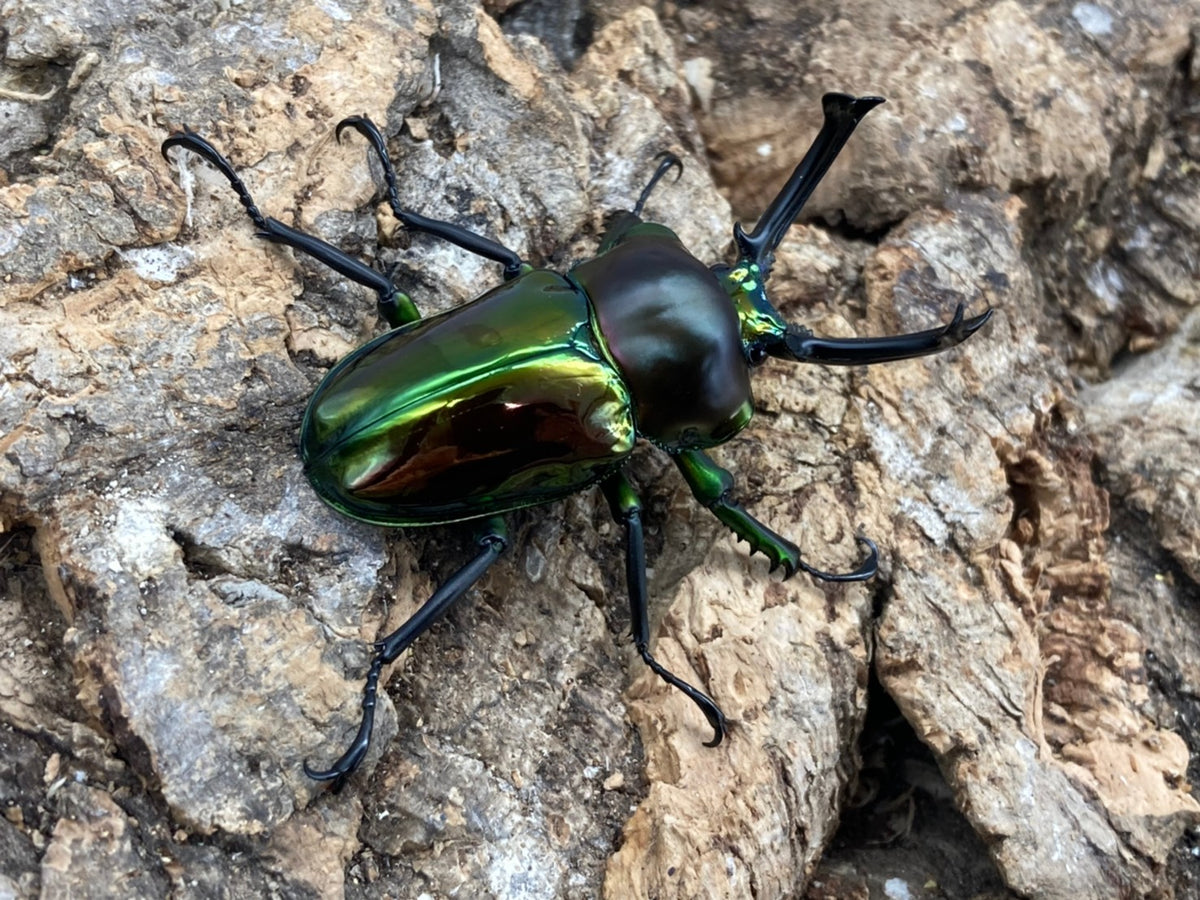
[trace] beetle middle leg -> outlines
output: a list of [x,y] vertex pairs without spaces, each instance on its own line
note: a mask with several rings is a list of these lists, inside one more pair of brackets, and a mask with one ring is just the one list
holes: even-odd
[[502,518],[496,515],[488,519],[479,534],[478,543],[480,550],[474,558],[438,587],[429,600],[395,631],[373,645],[376,652],[367,675],[362,702],[362,718],[356,735],[346,752],[326,770],[314,770],[305,762],[304,769],[307,776],[317,781],[331,781],[333,791],[339,791],[366,756],[372,732],[380,678],[383,667],[394,661],[422,634],[441,618],[455,602],[464,595],[495,561],[508,544],[507,528]]
[[684,450],[671,455],[696,498],[739,538],[748,542],[752,550],[763,553],[771,561],[771,570],[783,565],[786,580],[799,569],[820,580],[830,582],[849,582],[870,580],[879,568],[877,546],[868,538],[856,535],[856,541],[869,549],[868,557],[854,570],[847,573],[828,573],[813,567],[801,560],[798,547],[752,516],[730,496],[734,485],[733,475],[702,451]]
[[626,572],[631,612],[631,628],[636,648],[645,663],[661,678],[684,693],[699,707],[714,730],[714,736],[705,746],[717,746],[726,735],[725,715],[710,697],[665,669],[649,652],[650,631],[648,608],[648,593],[643,532],[641,520],[641,504],[631,484],[621,471],[617,470],[602,482],[602,488],[614,517],[626,529]]
[[350,116],[338,123],[335,132],[339,141],[344,128],[352,128],[367,138],[379,159],[386,183],[388,203],[395,217],[409,230],[427,233],[447,241],[468,251],[503,264],[505,281],[512,280],[529,269],[516,252],[493,240],[446,221],[433,219],[405,209],[400,203],[396,173],[386,146],[386,141],[376,125],[367,116]]

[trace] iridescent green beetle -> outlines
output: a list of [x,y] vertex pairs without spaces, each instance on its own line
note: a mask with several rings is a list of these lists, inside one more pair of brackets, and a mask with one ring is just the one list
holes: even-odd
[[633,208],[613,218],[596,256],[562,274],[531,267],[502,245],[447,222],[430,219],[402,208],[384,137],[368,119],[351,116],[336,129],[354,128],[369,140],[383,167],[391,210],[408,229],[431,234],[504,265],[504,283],[462,307],[423,320],[412,301],[386,277],[327,243],[262,215],[229,162],[203,138],[187,130],[168,137],[162,153],[178,145],[199,154],[225,174],[262,236],[302,251],[377,293],[380,313],[393,329],[350,354],[331,370],[310,401],[300,434],[305,471],[321,498],[350,517],[382,525],[407,527],[480,519],[479,553],[452,577],[400,628],[379,642],[365,684],[360,729],[348,750],[327,770],[304,770],[339,789],[365,757],[370,739],[381,669],[394,660],[482,575],[508,544],[502,513],[557,500],[598,483],[625,532],[628,584],[635,646],[653,671],[695,701],[714,729],[713,747],[725,737],[725,717],[711,698],[664,669],[649,652],[648,603],[640,501],[621,469],[640,436],[670,454],[694,494],[719,520],[789,577],[798,569],[824,581],[860,581],[876,574],[877,552],[873,542],[859,536],[869,555],[852,573],[826,573],[801,561],[797,547],[757,520],[731,498],[733,477],[703,452],[736,436],[754,414],[749,372],[769,356],[803,362],[855,366],[927,355],[956,346],[985,324],[992,311],[964,320],[961,305],[947,326],[913,334],[867,339],[823,339],[783,320],[764,294],[774,250],[861,119],[882,98],[828,94],[823,98],[824,124],[809,151],[749,235],[735,224],[736,264],[707,267],[686,250],[672,230],[639,218],[651,190],[679,160],[667,155]]

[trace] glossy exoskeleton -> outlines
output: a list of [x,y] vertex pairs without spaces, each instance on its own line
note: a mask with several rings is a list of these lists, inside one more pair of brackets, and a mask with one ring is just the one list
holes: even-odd
[[799,569],[824,581],[861,581],[876,574],[878,553],[871,540],[856,538],[869,552],[857,569],[838,575],[805,564],[795,545],[754,518],[732,497],[733,477],[704,452],[741,432],[754,414],[749,372],[769,357],[822,364],[861,365],[933,354],[961,343],[988,320],[991,310],[965,320],[961,304],[945,327],[892,337],[826,340],[783,320],[764,293],[775,248],[861,119],[882,98],[828,94],[823,98],[824,124],[813,144],[750,234],[735,224],[736,263],[707,267],[692,255],[669,228],[640,219],[654,184],[680,161],[667,154],[632,209],[614,216],[595,255],[564,274],[528,266],[513,251],[483,236],[403,208],[383,135],[366,117],[347,117],[336,130],[355,129],[368,140],[382,165],[390,208],[408,230],[430,234],[503,265],[504,282],[467,304],[428,319],[383,275],[323,241],[262,215],[230,163],[202,137],[186,129],[167,138],[162,151],[181,146],[203,157],[226,176],[262,237],[300,250],[377,293],[380,313],[393,329],[358,349],[332,368],[312,398],[303,421],[301,443],[305,471],[321,498],[350,517],[381,525],[406,527],[479,519],[478,554],[440,587],[402,627],[380,641],[366,678],[360,728],[349,749],[327,770],[304,769],[310,777],[341,787],[365,757],[372,730],[380,673],[480,578],[508,544],[502,513],[557,500],[598,483],[624,533],[634,643],[647,666],[697,704],[714,730],[711,747],[726,735],[725,717],[711,698],[663,668],[652,656],[640,500],[621,469],[640,436],[669,454],[698,501],[788,578]]

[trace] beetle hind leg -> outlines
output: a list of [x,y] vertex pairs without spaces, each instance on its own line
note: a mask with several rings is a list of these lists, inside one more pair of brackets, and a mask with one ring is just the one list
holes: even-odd
[[331,781],[334,793],[341,789],[366,756],[373,728],[380,678],[383,667],[394,661],[422,634],[441,618],[455,602],[464,595],[495,561],[508,544],[507,528],[501,517],[492,517],[481,532],[478,542],[480,549],[475,557],[436,589],[431,598],[394,632],[374,644],[376,652],[367,675],[362,702],[362,716],[358,730],[348,749],[326,770],[313,769],[305,761],[304,770],[308,777],[318,781]]
[[505,281],[515,278],[529,269],[516,252],[497,242],[452,223],[427,217],[404,208],[400,202],[397,177],[386,146],[386,140],[375,124],[365,116],[350,116],[338,123],[335,133],[340,141],[343,130],[352,127],[369,141],[382,167],[386,185],[388,203],[395,217],[408,229],[433,235],[468,251],[503,264]]
[[376,291],[381,315],[393,326],[417,320],[420,316],[410,298],[394,286],[389,278],[327,242],[286,225],[272,217],[264,216],[255,203],[248,189],[226,157],[201,136],[185,127],[183,131],[172,134],[162,144],[161,153],[169,161],[168,151],[174,147],[181,147],[197,154],[215,167],[226,177],[258,231],[259,236],[307,254],[351,280]]
[[646,665],[667,683],[680,690],[700,708],[714,731],[714,737],[704,745],[714,747],[720,744],[726,733],[725,715],[710,697],[673,674],[661,665],[649,651],[650,632],[648,610],[648,595],[643,533],[641,521],[641,504],[628,479],[618,470],[601,484],[615,519],[626,528],[626,571],[631,611],[631,627],[636,648]]

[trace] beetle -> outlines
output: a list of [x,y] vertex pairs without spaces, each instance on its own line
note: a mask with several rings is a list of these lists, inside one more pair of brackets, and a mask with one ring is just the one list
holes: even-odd
[[988,321],[992,309],[965,319],[962,304],[943,327],[895,336],[828,340],[783,319],[765,293],[775,249],[862,118],[884,99],[831,93],[823,97],[824,124],[804,157],[750,233],[734,225],[735,263],[707,266],[690,253],[668,227],[641,219],[645,203],[661,178],[682,162],[666,153],[631,210],[612,215],[595,256],[561,273],[529,265],[508,247],[449,222],[404,209],[383,133],[365,116],[347,117],[336,126],[336,137],[351,128],[367,139],[381,166],[390,209],[407,230],[437,237],[504,266],[502,283],[468,303],[427,319],[391,279],[328,243],[263,215],[229,161],[203,137],[185,127],[164,140],[162,154],[177,146],[199,155],[225,175],[260,236],[310,256],[377,294],[379,313],[391,329],[353,352],[330,369],[308,404],[300,434],[302,465],[321,499],[351,518],[385,526],[416,527],[476,519],[478,553],[452,576],[398,629],[377,642],[364,685],[360,726],[348,749],[326,770],[303,766],[308,776],[340,790],[368,753],[382,668],[396,659],[482,576],[509,544],[503,513],[564,498],[598,484],[623,530],[633,642],[646,665],[697,704],[715,733],[706,746],[717,746],[726,734],[725,716],[710,696],[666,670],[651,654],[641,501],[621,469],[640,437],[668,453],[698,501],[787,578],[799,570],[827,583],[863,581],[877,573],[878,549],[866,536],[856,536],[867,557],[850,573],[827,573],[803,561],[796,545],[752,516],[733,496],[734,478],[705,452],[745,429],[754,412],[749,373],[768,358],[832,365],[861,365],[931,355],[962,343]]

